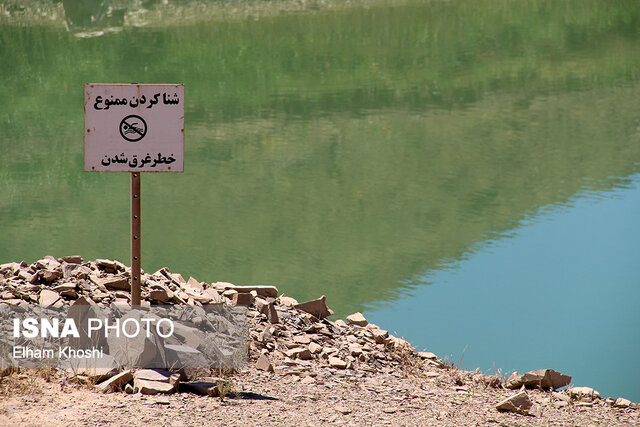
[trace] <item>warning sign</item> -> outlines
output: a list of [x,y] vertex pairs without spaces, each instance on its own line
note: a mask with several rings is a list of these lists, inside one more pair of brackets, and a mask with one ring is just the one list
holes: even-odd
[[85,112],[85,171],[109,171],[120,172],[149,171],[182,172],[184,168],[184,85],[122,84],[86,84],[84,108]]

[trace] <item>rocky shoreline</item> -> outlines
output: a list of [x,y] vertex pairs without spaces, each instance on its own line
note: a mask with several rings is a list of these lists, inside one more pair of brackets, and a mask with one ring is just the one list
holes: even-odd
[[[593,388],[572,386],[570,377],[547,368],[505,378],[460,370],[444,363],[432,352],[415,352],[410,343],[367,321],[361,313],[355,313],[342,320],[331,321],[327,318],[333,314],[324,297],[301,303],[279,292],[275,286],[238,286],[224,282],[207,283],[162,269],[142,276],[142,305],[238,305],[247,307],[249,365],[233,372],[217,372],[217,376],[197,376],[184,372],[170,372],[158,369],[114,371],[108,374],[91,372],[56,372],[35,378],[33,373],[5,369],[0,382],[0,414],[0,424],[108,424],[115,413],[117,424],[144,422],[145,417],[165,425],[173,424],[165,406],[174,407],[187,417],[180,422],[189,425],[212,419],[231,424],[314,425],[329,423],[413,425],[425,424],[444,425],[472,424],[547,425],[551,423],[579,425],[640,425],[640,406],[621,397],[603,398]],[[80,256],[58,258],[47,256],[31,264],[14,262],[0,265],[0,303],[15,307],[33,305],[62,309],[83,300],[102,306],[130,304],[129,279],[130,269],[121,262],[103,259],[85,262]],[[95,402],[87,411],[64,411],[62,402],[75,400],[79,402]],[[39,386],[22,393],[26,383]],[[252,411],[238,413],[239,406]]]

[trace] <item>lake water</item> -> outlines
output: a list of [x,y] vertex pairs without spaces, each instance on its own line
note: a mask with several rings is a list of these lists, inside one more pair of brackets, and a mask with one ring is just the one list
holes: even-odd
[[163,266],[208,282],[269,283],[302,301],[324,294],[339,318],[356,311],[423,348],[482,371],[554,368],[573,376],[575,385],[591,385],[605,395],[640,401],[639,269],[640,239],[640,5],[635,1],[405,1],[307,2],[172,2],[135,9],[114,0],[112,15],[90,29],[77,14],[66,24],[62,3],[39,1],[40,11],[0,2],[0,145],[0,263],[24,259],[31,262],[48,254],[129,260],[129,174],[83,172],[83,84],[88,83],[183,83],[185,87],[185,173],[142,176],[143,269],[151,272]]

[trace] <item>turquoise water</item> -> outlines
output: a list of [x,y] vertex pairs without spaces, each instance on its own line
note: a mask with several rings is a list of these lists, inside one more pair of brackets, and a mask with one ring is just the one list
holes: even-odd
[[533,214],[503,238],[480,243],[461,259],[440,270],[427,272],[417,279],[429,285],[414,286],[392,304],[383,304],[364,313],[369,320],[405,336],[419,348],[426,348],[468,369],[480,368],[484,372],[524,372],[535,369],[553,368],[573,377],[573,385],[594,387],[604,396],[623,396],[637,402],[640,398],[640,371],[635,363],[640,359],[640,288],[638,278],[638,263],[640,255],[640,176],[635,175],[623,187],[611,191],[581,195],[566,205],[549,207]]

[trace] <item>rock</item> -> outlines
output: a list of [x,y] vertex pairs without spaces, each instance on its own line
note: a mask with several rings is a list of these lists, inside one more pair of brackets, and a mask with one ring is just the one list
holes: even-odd
[[65,264],[63,267],[63,278],[67,279],[73,277],[81,279],[85,279],[89,277],[91,273],[91,271],[89,268],[79,264]]
[[568,393],[572,400],[579,400],[589,402],[596,400],[601,398],[600,394],[592,388],[588,387],[574,387],[567,390]]
[[386,344],[389,340],[389,336],[388,331],[380,329],[374,329],[370,331],[374,340],[377,344]]
[[297,347],[299,348],[294,348],[286,351],[285,353],[288,357],[293,358],[295,358],[303,360],[308,360],[312,358],[311,352],[310,352],[308,348],[303,348]]
[[203,368],[207,367],[211,364],[207,359],[202,352],[190,346],[184,345],[165,344],[164,346],[166,358],[166,366],[171,367],[171,369],[190,368]]
[[306,335],[297,335],[293,337],[293,341],[298,344],[309,344],[311,343],[311,339],[308,335],[304,334]]
[[[165,355],[161,339],[156,336],[156,332],[154,326],[149,326],[149,330],[141,320],[142,317],[150,317],[137,310],[132,310],[121,317],[120,323],[124,325],[127,319],[135,319],[137,322],[129,322],[126,333],[122,333],[119,337],[115,334],[109,334],[106,339],[109,347],[109,352],[121,366],[134,367],[157,366],[168,366],[164,363]],[[140,331],[137,335],[133,335],[134,330],[134,326],[140,324]],[[134,336],[127,337],[126,334]]]
[[553,392],[551,396],[557,400],[569,403],[570,401],[570,397],[565,393],[557,392]]
[[64,297],[72,299],[76,299],[78,295],[76,291],[74,290],[63,290],[65,291],[61,291],[60,294],[63,298]]
[[322,319],[331,315],[333,315],[333,311],[327,307],[326,302],[326,297],[324,295],[317,299],[294,305],[294,308],[303,311],[312,315],[319,319]]
[[180,382],[183,377],[184,376],[179,373],[172,373],[172,374],[169,379],[169,384],[173,385],[175,390],[177,391],[179,388]]
[[167,267],[163,267],[155,272],[152,276],[154,276],[159,279],[159,278],[163,277],[166,279],[171,280],[171,274],[168,268]]
[[110,260],[106,259],[96,259],[95,262],[96,267],[107,272],[108,273],[116,273],[117,271],[116,265],[115,261]]
[[267,355],[263,354],[261,354],[256,363],[256,367],[258,370],[262,370],[268,372],[273,372],[274,368],[272,364]]
[[216,290],[212,288],[208,288],[203,291],[202,295],[211,299],[212,300],[208,303],[223,303],[224,301],[223,297]]
[[58,260],[61,262],[65,262],[71,264],[80,264],[83,262],[83,258],[82,257],[78,255],[73,255],[75,256],[69,256],[63,257]]
[[350,343],[348,346],[349,353],[353,356],[359,356],[363,353],[363,349],[361,345],[357,343]]
[[89,318],[105,318],[105,313],[93,300],[86,296],[79,296],[70,306],[67,313],[67,318],[73,318],[76,325],[78,325],[79,338],[71,338],[68,343],[75,348],[84,348],[93,347],[98,348],[107,346],[107,341],[102,328],[98,331],[93,331],[92,336],[88,336],[87,326]]
[[62,296],[68,298],[77,299],[76,284],[72,282],[68,282],[56,286],[52,289],[57,292]]
[[365,317],[359,312],[357,312],[347,316],[346,321],[347,324],[365,327],[368,323]]
[[334,347],[323,347],[322,352],[322,354],[331,355],[338,353],[338,349]]
[[523,375],[519,375],[515,373],[510,376],[505,385],[507,388],[514,389],[519,388],[524,385],[527,388],[538,388],[555,390],[568,385],[571,381],[571,377],[560,373],[551,369],[540,369],[538,370],[530,371]]
[[174,283],[180,286],[184,286],[187,283],[181,274],[177,273],[169,273],[168,275],[170,280]]
[[133,375],[131,370],[126,370],[95,386],[95,389],[104,393],[114,392],[122,388],[126,384],[133,380]]
[[60,299],[60,295],[56,292],[51,290],[45,289],[40,292],[38,300],[39,305],[44,307],[48,307],[52,306]]
[[[159,369],[139,369],[134,374],[134,379],[138,379],[156,381],[165,382],[169,383],[173,373],[165,370]],[[179,375],[180,374],[174,374]]]
[[[180,379],[181,375],[178,373],[174,373],[159,369],[143,369],[135,372],[134,375],[134,385],[137,389],[141,381],[147,381],[153,383],[165,383],[172,387],[173,391],[177,391],[180,385]],[[163,387],[161,392],[168,392],[169,387]],[[145,394],[157,394],[155,393],[142,393]]]
[[266,306],[268,303],[268,301],[258,296],[254,297],[254,301],[255,307],[257,311],[263,314],[266,314]]
[[75,290],[77,286],[74,282],[67,282],[60,284],[53,287],[52,289],[57,292],[62,292],[68,290]]
[[269,328],[265,328],[262,332],[258,334],[257,339],[259,341],[263,343],[272,342],[273,338],[272,334]]
[[499,411],[515,412],[523,415],[527,415],[533,404],[525,391],[522,391],[504,400],[497,405],[496,408]]
[[20,264],[15,262],[9,262],[11,263],[7,263],[0,265],[0,274],[4,275],[7,277],[15,275],[20,271]]
[[269,303],[267,306],[266,312],[267,318],[271,324],[276,324],[280,323],[280,321],[279,316],[274,303]]
[[231,301],[232,301],[235,295],[237,295],[238,292],[235,290],[231,289],[227,289],[222,292],[222,296],[226,298]]
[[124,389],[125,393],[129,394],[133,394],[135,390],[133,386],[132,385],[127,383]]
[[518,374],[518,372],[513,372],[505,382],[505,387],[509,389],[514,389],[519,388],[522,386],[521,379],[522,375]]
[[340,319],[339,319],[334,322],[334,325],[340,328],[346,328],[348,326],[346,322],[344,320]]
[[594,403],[593,401],[588,401],[590,402],[584,401],[579,401],[574,404],[574,406],[579,407],[593,407]]
[[328,359],[329,365],[336,368],[341,369],[346,369],[347,365],[347,362],[337,357],[333,356],[329,356]]
[[338,412],[344,415],[350,414],[352,411],[352,410],[344,406],[337,406],[333,408]]
[[203,284],[194,278],[193,277],[189,277],[189,279],[184,287],[184,288],[188,288],[194,290],[195,290],[201,293],[204,289]]
[[383,412],[388,414],[392,414],[398,411],[396,407],[389,406],[391,407],[386,407],[382,409]]
[[207,337],[206,333],[203,332],[196,328],[192,327],[179,323],[174,323],[174,336],[179,339],[180,343],[195,349],[199,348],[203,342]]
[[430,352],[417,352],[418,356],[423,359],[433,360],[437,360],[439,358],[434,353]]
[[305,376],[307,377],[302,378],[300,382],[302,384],[306,385],[315,384],[315,382],[316,382],[314,378],[310,376]]
[[130,286],[129,279],[124,275],[117,275],[103,278],[98,278],[95,276],[90,276],[90,278],[96,285],[101,286],[107,289],[116,290],[130,290]]
[[280,323],[279,316],[274,303],[259,297],[255,297],[255,302],[256,310],[262,314],[266,315],[270,323],[275,324]]
[[231,299],[233,305],[247,306],[251,305],[254,301],[254,296],[250,293],[241,293],[238,292],[234,293]]
[[217,386],[217,382],[199,381],[192,382],[181,383],[181,390],[185,390],[199,395],[215,397],[219,396],[219,391]]
[[52,256],[48,255],[41,259],[37,261],[36,260],[35,266],[39,269],[44,270],[46,269],[51,270],[55,270],[59,268],[60,266],[60,262],[56,261],[58,260]]
[[401,338],[390,336],[389,339],[390,342],[393,343],[394,348],[405,351],[413,351],[413,346],[407,341]]
[[623,398],[619,397],[621,398],[617,398],[613,404],[614,407],[625,408],[630,407],[631,405],[631,401],[627,399]]
[[115,291],[114,293],[116,297],[116,298],[129,299],[131,298],[131,294],[127,291]]
[[170,405],[170,398],[169,396],[161,395],[156,398],[155,401],[156,404],[165,405]]
[[295,343],[285,339],[282,339],[278,341],[281,342],[279,343],[290,349],[291,349],[299,347],[299,345]]
[[313,354],[318,354],[322,352],[323,348],[322,346],[314,342],[311,342],[308,346],[309,351]]
[[[482,384],[486,387],[498,388],[502,388],[502,380],[498,376],[494,375],[487,375],[479,373],[473,373],[472,378],[473,382],[477,384]],[[435,366],[440,363],[433,360],[426,359],[429,365]]]
[[172,394],[175,390],[173,385],[167,382],[138,379],[134,379],[134,387],[137,388],[140,393],[145,395],[166,394]]
[[47,269],[45,270],[40,270],[39,274],[42,279],[43,280],[47,283],[51,283],[58,279],[62,278],[64,274],[60,271],[56,270],[51,270]]
[[164,303],[172,299],[174,296],[173,292],[167,289],[154,289],[150,291],[149,292],[149,298],[150,300],[155,302]]
[[265,285],[258,285],[240,286],[225,282],[217,282],[212,284],[212,286],[219,289],[228,290],[234,290],[239,293],[249,293],[254,290],[259,296],[266,298],[270,297],[273,298],[277,298],[278,294],[278,290],[275,286]]
[[295,299],[291,297],[285,296],[285,294],[282,294],[279,298],[281,304],[282,304],[288,307],[292,307],[300,303]]
[[36,281],[37,277],[36,275],[33,275],[23,270],[21,270],[18,274],[18,278],[23,280],[26,282],[32,283]]

